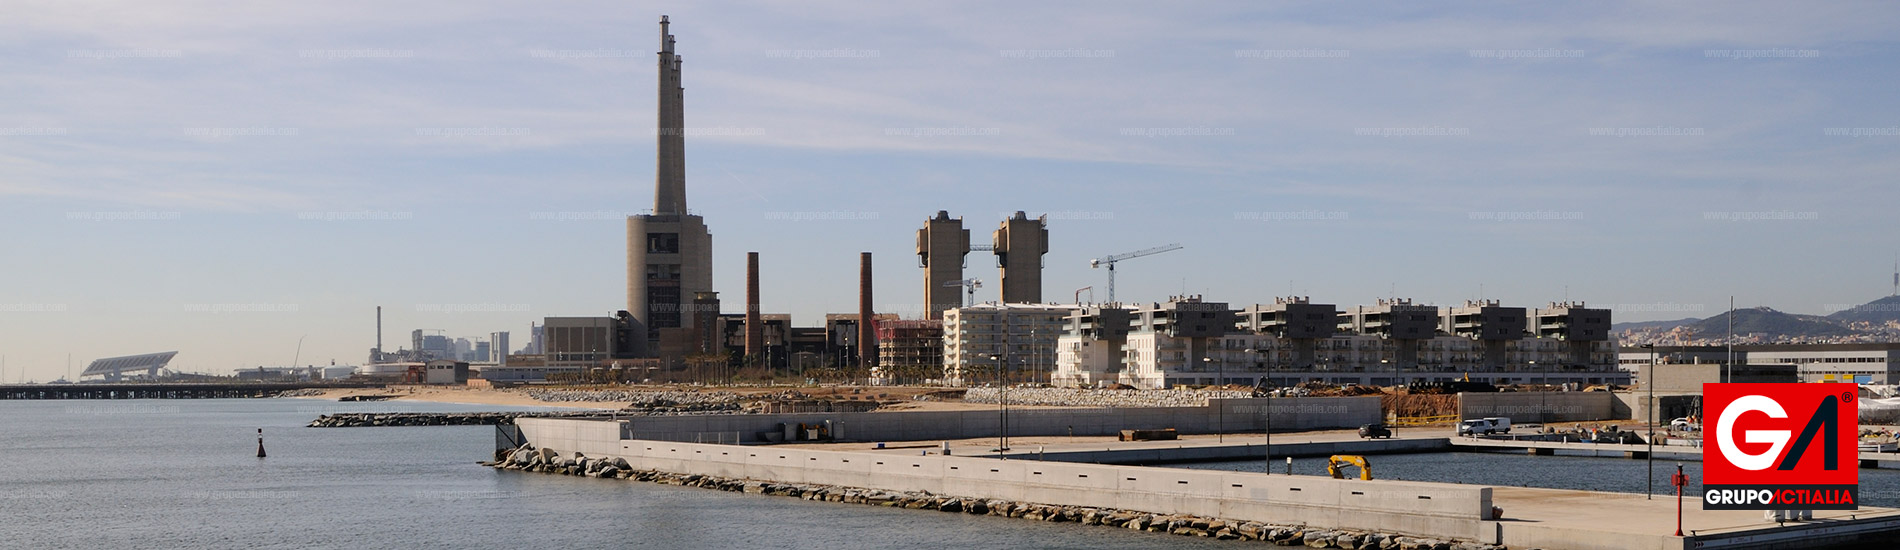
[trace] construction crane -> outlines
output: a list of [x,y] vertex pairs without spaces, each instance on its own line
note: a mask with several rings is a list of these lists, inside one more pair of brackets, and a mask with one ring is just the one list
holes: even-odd
[[944,283],[943,287],[964,287],[967,295],[965,307],[973,306],[975,289],[982,287],[981,279],[972,278],[955,281],[951,281]]
[[1177,243],[1121,254],[1112,255],[1090,260],[1091,268],[1108,267],[1108,283],[1106,292],[1108,303],[1116,303],[1115,294],[1115,264],[1119,261],[1167,252],[1185,248]]

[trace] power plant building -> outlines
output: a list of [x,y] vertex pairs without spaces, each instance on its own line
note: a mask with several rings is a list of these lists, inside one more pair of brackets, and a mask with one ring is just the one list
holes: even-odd
[[924,228],[917,232],[917,253],[920,267],[926,270],[924,301],[924,319],[941,319],[945,310],[963,306],[963,288],[955,283],[963,279],[964,260],[970,249],[970,231],[963,228],[962,218],[951,218],[947,211],[939,211],[934,217],[927,220]]
[[1001,276],[1000,295],[1002,303],[1042,303],[1042,285],[1041,281],[1042,259],[1048,250],[1047,215],[1032,220],[1022,211],[1017,211],[993,233],[993,251]]
[[680,57],[675,53],[675,38],[669,31],[668,18],[662,16],[658,57],[658,109],[655,195],[653,212],[627,217],[627,310],[645,334],[629,352],[637,357],[660,357],[671,364],[705,344],[703,333],[696,340],[694,328],[704,328],[697,317],[718,314],[698,311],[692,306],[699,293],[712,291],[712,237],[702,217],[689,211],[686,203],[683,106]]

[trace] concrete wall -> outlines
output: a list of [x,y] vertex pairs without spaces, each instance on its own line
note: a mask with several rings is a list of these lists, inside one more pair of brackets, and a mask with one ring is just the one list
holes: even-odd
[[[1275,432],[1303,430],[1352,428],[1382,420],[1379,397],[1330,397],[1326,398],[1272,398],[1215,400],[1213,405],[1202,407],[1109,408],[1085,409],[1009,409],[1009,435],[1016,436],[1113,435],[1124,429],[1174,429],[1186,434],[1264,430],[1270,421]],[[781,432],[780,424],[822,424],[830,420],[835,438],[860,441],[913,441],[995,437],[1002,431],[998,410],[838,413],[797,413],[754,415],[718,415],[635,417],[628,419],[632,438],[691,442],[736,433],[739,442],[763,442],[762,432]]]
[[564,453],[579,451],[592,456],[619,456],[641,469],[795,483],[808,483],[896,491],[923,491],[952,496],[1048,504],[1114,508],[1161,514],[1187,514],[1234,519],[1477,540],[1496,539],[1497,531],[1491,513],[1491,488],[1422,482],[1338,480],[1316,477],[962,457],[931,456],[634,440],[598,439],[614,431],[615,422],[559,419],[519,419],[524,436],[536,446]]
[[[1447,438],[1428,439],[1387,439],[1273,444],[1270,449],[1265,445],[1249,443],[1241,444],[1156,447],[1136,447],[1039,453],[1036,448],[1018,445],[1008,454],[1010,458],[1036,459],[1073,463],[1146,465],[1152,464],[1233,460],[1270,460],[1273,470],[1280,471],[1283,457],[1325,457],[1335,455],[1366,455],[1441,452],[1452,451],[1453,447]],[[1375,459],[1374,470],[1378,470]]]
[[1614,405],[1616,398],[1609,392],[1519,392],[1473,393],[1459,393],[1459,412],[1462,419],[1493,417],[1509,417],[1514,424],[1544,422],[1567,422],[1610,419],[1616,418]]

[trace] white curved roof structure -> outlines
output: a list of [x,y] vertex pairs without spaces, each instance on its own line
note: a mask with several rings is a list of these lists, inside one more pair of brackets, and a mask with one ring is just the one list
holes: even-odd
[[123,373],[133,371],[153,371],[165,367],[178,352],[174,351],[109,358],[95,359],[81,374],[81,376],[100,376],[115,377]]

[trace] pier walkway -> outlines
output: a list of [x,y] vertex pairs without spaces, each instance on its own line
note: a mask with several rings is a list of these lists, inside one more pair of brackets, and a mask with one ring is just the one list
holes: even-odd
[[[638,468],[771,481],[815,483],[897,490],[926,489],[938,494],[1065,505],[1102,506],[1157,513],[1187,513],[1245,520],[1443,536],[1522,548],[1566,550],[1678,550],[1808,548],[1882,540],[1900,536],[1900,510],[1868,507],[1852,512],[1816,512],[1814,520],[1776,524],[1765,520],[1761,512],[1702,510],[1694,499],[1682,503],[1684,537],[1675,536],[1675,497],[1602,492],[1384,480],[1335,480],[1322,476],[1191,470],[1117,465],[1232,453],[1266,459],[1260,434],[1195,437],[1176,441],[1118,442],[1103,438],[1013,437],[1006,461],[995,459],[995,438],[952,441],[951,456],[942,456],[940,441],[886,442],[881,450],[873,443],[822,443],[757,446],[695,444],[622,438],[623,428],[602,420],[521,419],[518,423],[526,440],[540,448],[626,458]],[[1361,440],[1355,433],[1341,431],[1275,435],[1273,455],[1398,452],[1416,448],[1454,449],[1457,445],[1439,428],[1401,429],[1393,439]],[[1057,461],[1076,457],[1102,459],[1100,463]],[[1488,450],[1506,450],[1509,446],[1483,446]]]

